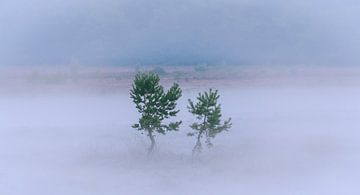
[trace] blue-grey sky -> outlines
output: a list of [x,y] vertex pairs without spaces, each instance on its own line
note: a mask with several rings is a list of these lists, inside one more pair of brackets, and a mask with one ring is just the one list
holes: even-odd
[[0,4],[0,65],[28,65],[32,64],[49,65],[69,64],[74,62],[94,65],[99,64],[120,65],[143,64],[165,64],[188,65],[203,63],[210,64],[224,63],[237,65],[246,64],[357,64],[360,60],[358,53],[360,49],[360,1],[352,0],[305,0],[301,1],[291,0],[117,0],[3,0]]

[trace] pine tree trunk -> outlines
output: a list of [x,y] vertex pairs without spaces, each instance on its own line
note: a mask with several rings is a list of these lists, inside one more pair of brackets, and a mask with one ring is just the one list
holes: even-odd
[[150,139],[151,143],[151,144],[148,150],[148,155],[151,155],[153,152],[156,145],[156,143],[154,137],[154,136],[150,130],[148,135]]
[[192,153],[193,157],[195,154],[201,153],[202,149],[201,138],[202,134],[204,131],[207,119],[207,115],[205,115],[203,121],[202,125],[202,129],[200,131],[197,137],[197,141],[196,144],[193,149]]
[[203,131],[199,132],[197,139],[197,141],[192,151],[192,155],[194,156],[196,154],[201,153],[202,147],[201,140],[201,136],[202,132]]

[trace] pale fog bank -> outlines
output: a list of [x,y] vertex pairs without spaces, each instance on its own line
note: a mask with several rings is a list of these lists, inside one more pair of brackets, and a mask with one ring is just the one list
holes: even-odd
[[2,0],[0,8],[0,65],[58,65],[69,64],[76,61],[89,65],[99,64],[116,65],[148,64],[179,65],[190,65],[202,63],[213,64],[225,63],[232,64],[294,64],[327,65],[346,64],[357,65],[360,61],[359,55],[360,47],[360,28],[358,21],[360,14],[360,2],[356,0],[195,0],[165,0]]
[[14,195],[33,194],[41,195],[52,194],[74,194],[78,195],[103,194],[230,194],[359,194],[358,181],[360,156],[358,118],[360,114],[360,93],[357,87],[290,87],[237,87],[220,89],[224,117],[232,117],[234,125],[230,131],[218,136],[214,141],[215,147],[196,158],[191,158],[191,150],[196,140],[185,135],[191,130],[188,126],[194,119],[186,110],[186,98],[195,96],[198,90],[189,90],[184,93],[179,106],[181,110],[178,117],[184,119],[181,131],[158,137],[158,150],[153,158],[146,158],[146,149],[149,143],[148,139],[130,127],[137,119],[137,113],[127,93],[108,95],[98,95],[0,96],[0,194]]

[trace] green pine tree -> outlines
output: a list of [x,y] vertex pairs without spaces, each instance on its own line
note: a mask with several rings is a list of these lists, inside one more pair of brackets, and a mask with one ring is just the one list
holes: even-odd
[[156,144],[155,139],[155,133],[163,134],[165,135],[167,131],[177,131],[182,121],[173,122],[167,123],[169,124],[164,124],[164,120],[175,116],[180,111],[176,109],[177,101],[181,96],[182,91],[178,84],[174,83],[172,87],[165,93],[163,86],[159,84],[160,79],[158,75],[153,73],[138,73],[135,77],[130,94],[133,101],[136,105],[136,107],[141,116],[140,117],[138,123],[134,124],[132,127],[147,134],[148,137],[150,138],[151,144],[148,150],[148,154],[152,153]]
[[188,133],[188,136],[196,136],[197,140],[195,145],[193,149],[193,155],[201,152],[202,148],[202,138],[205,138],[205,142],[209,148],[212,146],[211,139],[216,137],[215,136],[223,131],[227,131],[232,125],[231,118],[221,123],[221,105],[217,103],[219,98],[218,91],[210,89],[208,92],[200,93],[197,98],[198,102],[194,104],[190,99],[188,100],[189,104],[188,108],[190,113],[196,116],[199,122],[195,122],[190,126],[195,132]]

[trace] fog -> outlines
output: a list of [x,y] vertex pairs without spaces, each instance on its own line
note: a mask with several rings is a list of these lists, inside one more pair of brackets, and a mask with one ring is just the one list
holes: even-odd
[[195,0],[173,1],[159,0],[151,1],[139,0],[135,1],[125,0],[77,0],[69,1],[51,0],[3,0],[0,9],[0,65],[60,65],[76,63],[91,65],[142,65],[155,64],[178,65],[209,64],[224,64],[239,65],[264,64],[355,65],[359,62],[359,29],[358,21],[360,10],[360,3],[355,0],[317,0],[313,1],[277,0],[268,1],[252,0]]
[[[194,120],[185,109],[186,98],[182,99],[178,107],[182,109],[178,118],[184,118],[184,124],[179,132],[170,133],[166,136],[157,136],[158,146],[155,155],[149,158],[145,153],[150,141],[129,126],[136,121],[137,114],[127,94],[103,95],[62,95],[2,97],[0,102],[1,128],[0,194],[178,194],[341,194],[357,194],[358,192],[359,137],[357,121],[360,93],[353,88],[320,87],[268,87],[246,88],[238,89],[221,89],[224,116],[232,116],[234,125],[230,131],[219,136],[214,141],[215,147],[194,158],[190,155],[195,140],[185,135],[191,130],[187,126]],[[198,90],[187,90],[183,96],[193,97]]]
[[[357,21],[360,15],[360,2],[353,0],[316,0],[312,1],[278,0],[265,1],[255,0],[149,0],[71,0],[3,0],[0,6],[0,194],[12,195],[35,194],[74,194],[78,195],[99,194],[179,194],[217,194],[359,194],[358,181],[360,157],[358,118],[360,114],[359,76],[360,26]],[[135,75],[138,71],[152,71],[160,75],[161,83],[167,88],[176,81],[184,91],[177,107],[181,110],[176,119],[183,121],[179,131],[156,136],[157,147],[153,155],[148,156],[149,138],[130,127],[138,121],[139,114],[129,96],[129,91]],[[187,110],[188,99],[210,88],[219,89],[223,118],[232,117],[233,126],[229,131],[220,134],[213,141],[214,146],[193,157],[191,153],[196,139],[186,136],[195,118]]]

